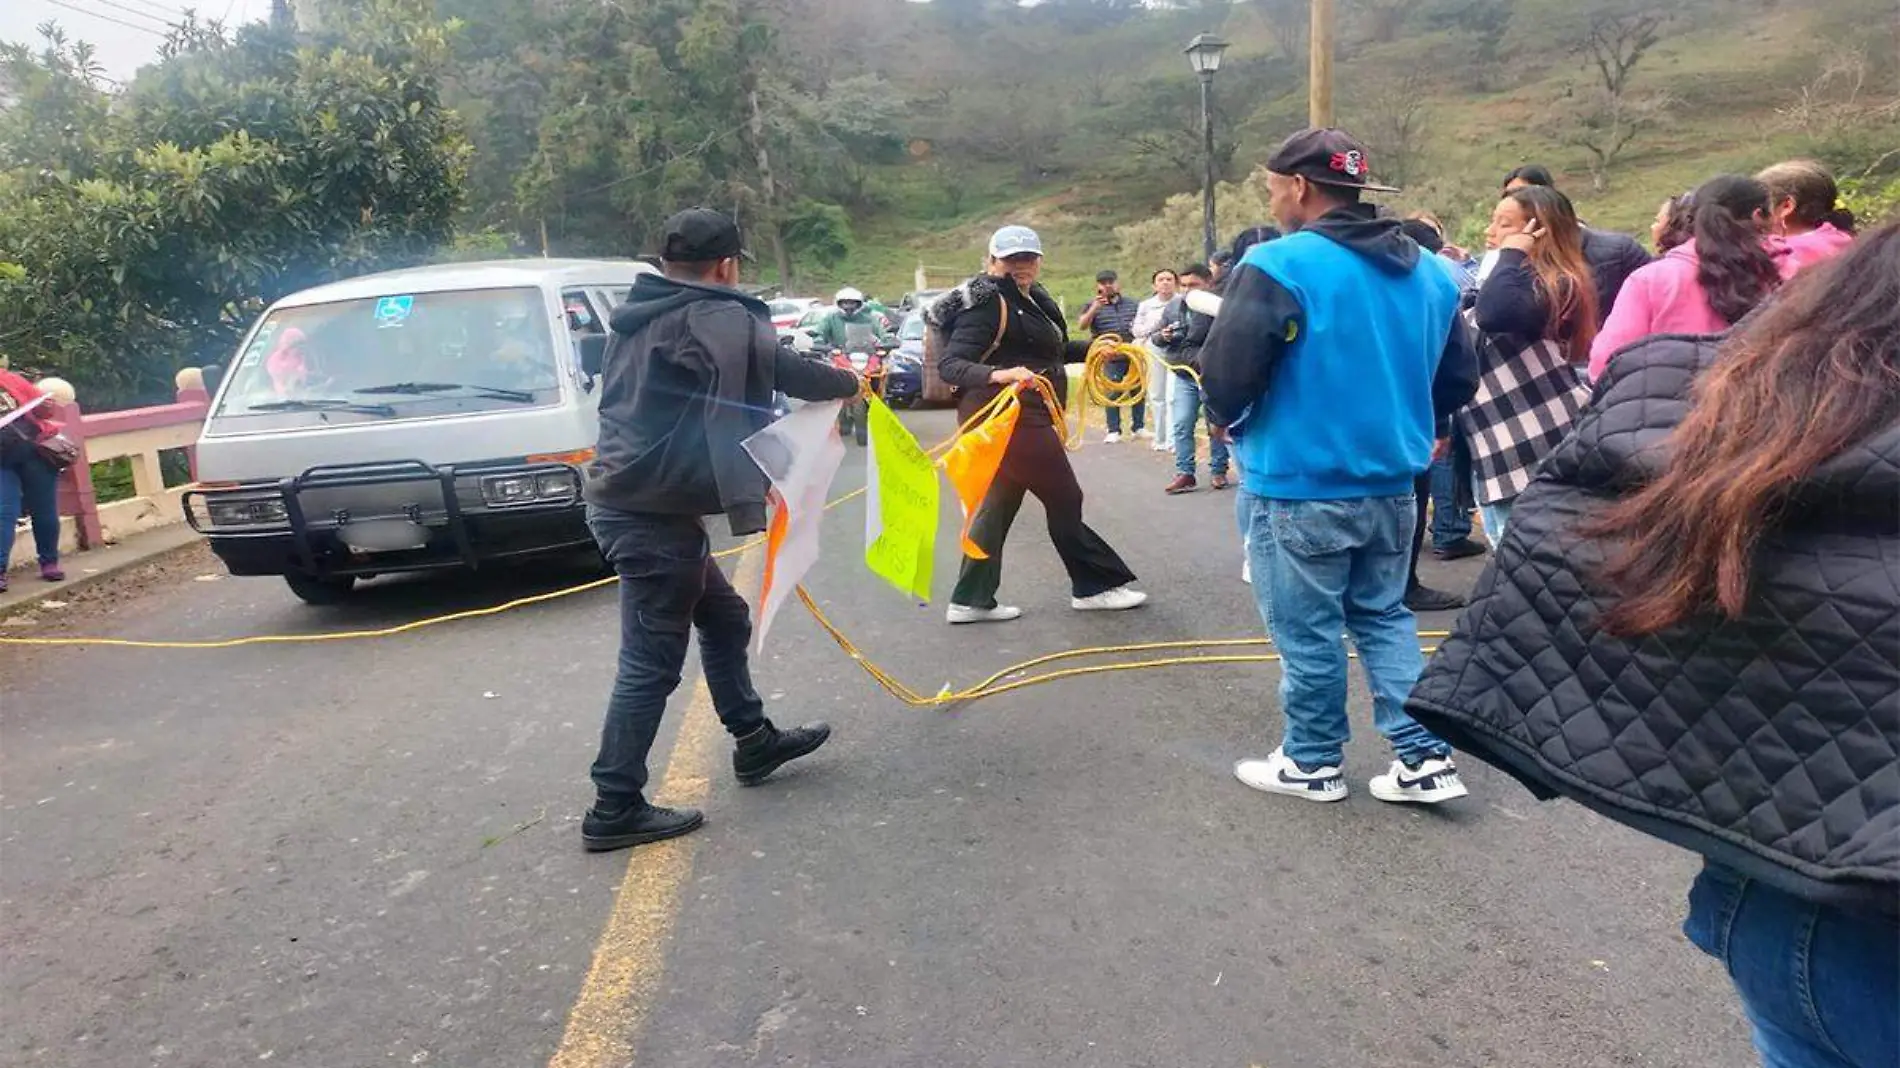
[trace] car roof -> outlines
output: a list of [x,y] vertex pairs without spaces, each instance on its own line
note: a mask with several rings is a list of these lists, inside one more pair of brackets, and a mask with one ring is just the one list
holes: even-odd
[[657,273],[651,265],[633,260],[577,259],[547,259],[531,258],[422,266],[376,273],[314,287],[279,299],[275,307],[295,307],[393,295],[473,289],[489,289],[551,285],[630,285],[639,275]]

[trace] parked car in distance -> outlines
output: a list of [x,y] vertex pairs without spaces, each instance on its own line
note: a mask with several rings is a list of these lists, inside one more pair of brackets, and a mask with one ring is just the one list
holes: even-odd
[[900,309],[907,312],[924,310],[946,293],[948,289],[926,289],[905,294],[900,303]]
[[796,340],[800,348],[807,351],[815,348],[818,329],[830,313],[836,309],[832,305],[814,304],[789,324],[779,325],[775,316],[774,323],[781,338],[790,338]]
[[885,364],[886,374],[883,390],[884,400],[894,408],[907,408],[915,405],[922,399],[923,381],[925,324],[921,313],[913,312],[905,318],[898,332],[898,348],[891,353]]
[[807,298],[796,298],[782,297],[768,302],[773,327],[782,331],[796,325],[806,314],[819,305],[818,301]]

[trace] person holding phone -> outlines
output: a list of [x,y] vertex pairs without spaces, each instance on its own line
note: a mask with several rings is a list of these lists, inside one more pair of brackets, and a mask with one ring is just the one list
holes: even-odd
[[1486,244],[1497,251],[1497,263],[1478,291],[1473,318],[1487,346],[1476,398],[1457,415],[1457,428],[1471,447],[1475,490],[1485,531],[1493,547],[1502,539],[1513,499],[1527,486],[1538,464],[1566,437],[1589,396],[1579,370],[1598,331],[1597,294],[1592,268],[1583,251],[1583,229],[1568,197],[1551,187],[1531,185],[1508,194],[1495,209]]
[[[1111,334],[1125,341],[1134,341],[1138,306],[1122,294],[1116,271],[1104,270],[1097,274],[1095,298],[1079,318],[1078,325],[1090,331],[1091,341]],[[1110,406],[1106,413],[1108,432],[1104,443],[1115,443],[1121,441],[1122,408]],[[1106,365],[1110,380],[1120,382],[1127,378],[1131,363],[1125,357],[1108,360]],[[1132,410],[1130,429],[1136,438],[1146,437],[1144,406],[1135,406]],[[1163,388],[1159,384],[1151,383],[1150,389]]]

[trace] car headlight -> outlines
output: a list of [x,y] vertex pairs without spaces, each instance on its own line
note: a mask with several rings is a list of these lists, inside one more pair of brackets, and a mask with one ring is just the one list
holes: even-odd
[[570,502],[579,496],[579,484],[575,472],[571,470],[524,472],[483,477],[480,484],[484,501],[490,508],[506,508],[537,504]]
[[207,497],[204,502],[205,514],[211,526],[232,528],[281,526],[289,523],[286,505],[281,496],[259,497],[233,497]]

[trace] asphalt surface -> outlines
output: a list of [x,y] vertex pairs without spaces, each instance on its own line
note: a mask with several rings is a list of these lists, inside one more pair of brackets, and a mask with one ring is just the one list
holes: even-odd
[[[577,833],[617,636],[612,593],[601,590],[397,638],[214,651],[0,650],[0,1065],[532,1066],[554,1057],[576,1001],[604,996],[590,967],[623,879],[665,866],[678,874],[677,900],[656,899],[646,981],[612,997],[627,1049],[599,1064],[892,1066],[1723,1066],[1751,1063],[1746,1032],[1723,974],[1677,933],[1694,859],[1566,804],[1540,804],[1495,771],[1466,763],[1471,799],[1426,811],[1383,806],[1362,785],[1389,760],[1356,679],[1349,801],[1325,807],[1251,793],[1230,777],[1233,760],[1270,751],[1279,731],[1272,666],[1188,667],[1074,678],[949,710],[910,710],[887,698],[794,604],[782,616],[754,673],[780,722],[829,719],[833,743],[758,790],[735,787],[716,728],[703,768],[709,824],[674,853],[584,855]],[[862,508],[834,509],[812,591],[868,654],[920,691],[970,683],[1011,662],[1078,645],[1259,635],[1226,493],[1163,498],[1164,457],[1127,444],[1079,454],[1090,522],[1124,553],[1155,599],[1131,614],[1076,614],[1033,505],[1011,536],[1004,596],[1027,612],[1012,625],[944,627],[955,526],[944,525],[934,606],[920,609],[867,574],[857,560]],[[353,606],[311,610],[273,581],[227,579],[201,551],[99,587],[6,633],[189,639],[369,628],[557,588],[590,577],[576,568],[371,585]],[[1468,589],[1482,561],[1426,566],[1428,582]],[[949,432],[947,412],[909,417],[926,444]],[[689,678],[656,753],[656,777],[689,700]],[[860,481],[861,455],[854,446],[840,488]]]

